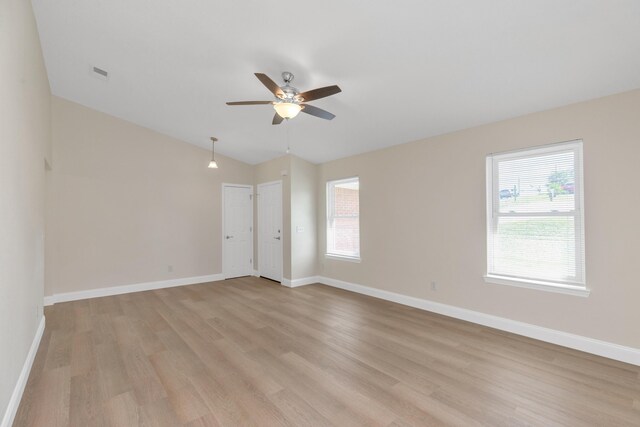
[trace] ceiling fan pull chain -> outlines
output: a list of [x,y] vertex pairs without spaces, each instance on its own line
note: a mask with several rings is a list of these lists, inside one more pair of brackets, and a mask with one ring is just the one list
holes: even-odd
[[288,125],[288,120],[287,118],[286,133],[286,138],[287,146],[286,153],[289,154],[290,154],[290,129],[289,131],[290,125]]

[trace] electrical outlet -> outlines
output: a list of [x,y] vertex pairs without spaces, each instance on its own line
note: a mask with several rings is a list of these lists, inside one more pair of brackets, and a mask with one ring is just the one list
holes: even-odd
[[437,291],[437,283],[435,281],[431,281],[431,290],[433,291]]

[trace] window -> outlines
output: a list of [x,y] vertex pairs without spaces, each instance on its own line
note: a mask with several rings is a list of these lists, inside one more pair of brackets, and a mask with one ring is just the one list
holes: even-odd
[[359,260],[360,254],[359,225],[359,178],[351,178],[327,182],[327,256],[334,256],[342,258]]
[[486,282],[508,284],[587,296],[588,292],[585,285],[582,156],[582,141],[574,141],[527,150],[487,156],[487,252],[488,256]]

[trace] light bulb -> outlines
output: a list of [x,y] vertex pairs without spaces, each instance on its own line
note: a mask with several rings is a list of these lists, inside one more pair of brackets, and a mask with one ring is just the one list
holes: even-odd
[[211,160],[208,166],[208,168],[217,169],[218,167],[218,166],[215,160]]

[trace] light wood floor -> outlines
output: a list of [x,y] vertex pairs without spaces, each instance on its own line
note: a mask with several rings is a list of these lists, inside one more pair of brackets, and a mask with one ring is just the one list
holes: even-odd
[[321,426],[378,425],[541,426],[565,425],[640,426],[640,368],[414,309],[320,285],[289,289],[263,279],[244,278],[219,282],[58,304],[46,309],[47,325],[16,420],[15,426],[165,426],[266,425]]

